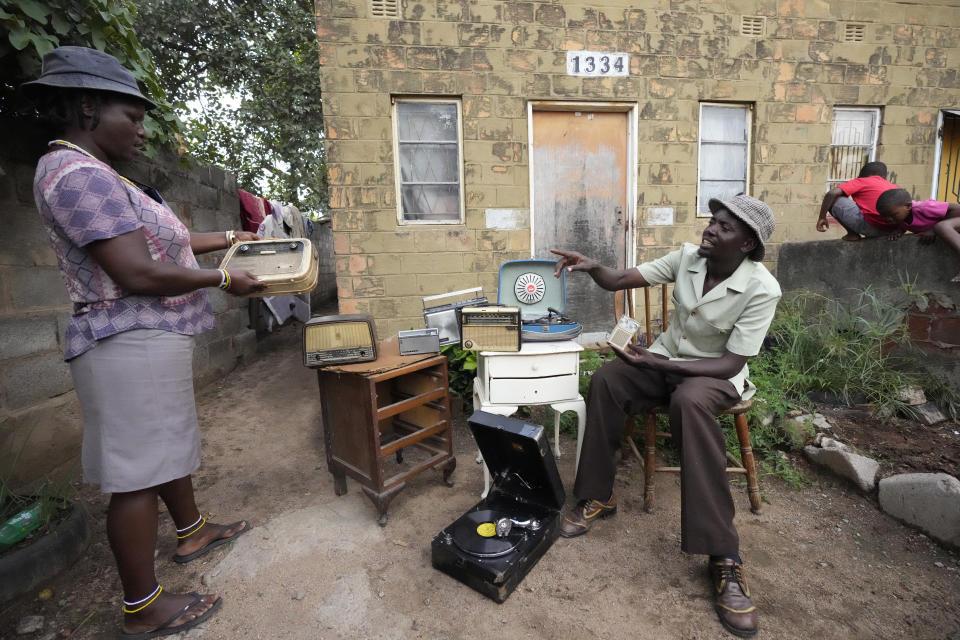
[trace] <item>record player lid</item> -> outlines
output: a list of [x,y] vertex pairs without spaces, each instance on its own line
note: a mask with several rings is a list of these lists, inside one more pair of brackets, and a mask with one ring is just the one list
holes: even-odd
[[525,322],[532,321],[548,315],[548,308],[553,308],[562,314],[565,310],[566,272],[562,271],[559,279],[553,277],[557,261],[541,259],[509,260],[501,265],[498,278],[498,304],[517,306],[521,309],[521,319]]
[[481,411],[477,411],[467,420],[493,479],[492,491],[508,495],[518,500],[552,509],[561,510],[565,500],[565,492],[543,427],[518,420]]

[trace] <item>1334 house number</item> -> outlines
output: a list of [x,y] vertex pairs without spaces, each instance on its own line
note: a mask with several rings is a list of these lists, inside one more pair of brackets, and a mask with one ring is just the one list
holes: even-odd
[[625,53],[588,51],[567,51],[567,75],[596,77],[629,76],[629,55]]

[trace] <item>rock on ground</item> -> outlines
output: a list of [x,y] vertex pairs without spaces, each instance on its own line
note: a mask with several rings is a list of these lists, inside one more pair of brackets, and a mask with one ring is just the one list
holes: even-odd
[[870,458],[851,452],[846,445],[830,438],[821,438],[820,447],[810,446],[804,447],[804,452],[812,462],[827,467],[839,475],[853,481],[862,491],[871,491],[875,486],[879,464]]
[[879,484],[879,502],[882,509],[889,514],[922,530],[932,537],[953,547],[960,548],[960,480],[944,473],[917,473],[915,474],[902,474],[883,479]]

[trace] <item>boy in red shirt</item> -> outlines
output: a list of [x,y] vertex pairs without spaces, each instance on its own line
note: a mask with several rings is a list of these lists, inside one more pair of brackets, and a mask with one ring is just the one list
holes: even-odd
[[824,197],[816,226],[818,231],[825,232],[829,226],[826,216],[829,211],[846,230],[847,234],[841,239],[849,241],[860,240],[860,236],[871,237],[888,236],[897,230],[897,225],[886,222],[878,213],[876,207],[877,200],[884,191],[899,188],[886,179],[887,171],[886,165],[881,162],[869,162],[860,170],[859,177],[841,184],[827,192]]
[[[955,252],[960,255],[960,204],[943,202],[935,200],[913,201],[909,192],[903,189],[894,189],[883,192],[877,202],[877,211],[887,224],[897,225],[897,237],[907,230],[921,236],[921,243],[928,244],[938,235]],[[951,281],[960,283],[960,272]]]

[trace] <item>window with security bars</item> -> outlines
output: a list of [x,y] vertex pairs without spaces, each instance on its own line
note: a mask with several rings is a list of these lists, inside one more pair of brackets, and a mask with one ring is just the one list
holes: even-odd
[[461,140],[461,106],[459,101],[447,100],[396,100],[394,107],[395,154],[398,212],[399,223],[460,223],[463,219]]
[[371,16],[376,17],[393,18],[395,19],[400,18],[400,0],[369,0]]
[[697,214],[700,218],[711,216],[708,203],[711,198],[724,198],[747,192],[749,181],[749,151],[752,107],[748,104],[722,104],[700,103]]
[[828,190],[846,181],[857,177],[862,166],[868,162],[875,160],[880,118],[879,108],[839,108],[834,109],[834,121],[830,152],[830,161],[827,186]]

